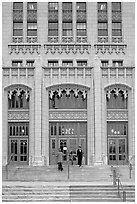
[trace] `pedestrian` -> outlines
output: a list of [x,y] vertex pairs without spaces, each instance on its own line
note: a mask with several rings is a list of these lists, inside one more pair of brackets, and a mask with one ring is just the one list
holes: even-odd
[[78,164],[80,168],[82,164],[82,160],[83,152],[80,145],[79,146],[79,147],[77,151],[78,163]]
[[59,147],[59,150],[57,154],[57,158],[58,162],[57,161],[58,166],[58,170],[63,171],[62,163],[64,154],[63,153]]
[[73,164],[73,151],[71,149],[70,154],[70,159],[72,166]]

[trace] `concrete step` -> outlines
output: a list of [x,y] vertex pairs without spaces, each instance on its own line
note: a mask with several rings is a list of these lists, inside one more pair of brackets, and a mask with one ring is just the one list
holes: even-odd
[[[70,184],[66,186],[62,185],[61,186],[43,185],[36,185],[38,184],[31,186],[28,182],[28,185],[23,185],[23,181],[20,185],[14,185],[6,184],[8,185],[3,185],[2,192],[2,201],[5,202],[20,202],[47,201],[56,201],[60,202],[65,201],[69,202],[72,201],[77,201],[84,202],[88,201],[93,202],[111,202],[116,201],[114,202],[119,202],[123,199],[119,197],[118,198],[117,188],[112,186],[113,185],[70,185]],[[135,186],[133,185],[124,185],[123,187],[126,191],[126,193],[127,201],[132,202],[136,201],[135,200]]]

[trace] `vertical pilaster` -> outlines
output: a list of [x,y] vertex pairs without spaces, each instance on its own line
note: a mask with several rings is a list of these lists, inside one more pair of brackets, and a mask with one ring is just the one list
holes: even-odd
[[42,112],[41,106],[42,107],[41,99],[42,95],[41,92],[42,92],[41,88],[42,72],[42,67],[41,58],[39,55],[37,60],[36,58],[35,69],[35,101],[34,107],[35,107],[34,113],[35,111],[35,127],[34,125],[35,131],[35,136],[34,138],[35,144],[34,148],[35,150],[34,165],[43,165],[42,160],[42,148],[41,144],[42,140],[42,131],[41,133],[42,127],[41,128],[42,124],[41,122],[42,120],[41,114]]
[[59,24],[58,22],[59,33],[58,31],[59,35],[59,43],[61,43],[62,39],[62,2],[57,3],[59,4],[59,8],[58,13],[59,17],[58,15],[58,20]]
[[109,2],[107,3],[108,7],[108,41],[111,42],[112,30],[112,22],[111,24],[112,19],[112,15],[111,6],[111,2]]
[[95,130],[94,134],[95,144],[95,164],[99,164],[103,162],[101,160],[102,154],[102,146],[101,141],[102,143],[101,132],[101,105],[102,107],[101,98],[101,78],[100,73],[101,75],[100,66],[100,61],[97,55],[94,61],[94,109],[95,107],[94,116],[95,117],[94,124],[95,122],[94,126]]
[[72,14],[73,24],[73,41],[76,42],[76,2],[73,2],[72,6],[73,6]]

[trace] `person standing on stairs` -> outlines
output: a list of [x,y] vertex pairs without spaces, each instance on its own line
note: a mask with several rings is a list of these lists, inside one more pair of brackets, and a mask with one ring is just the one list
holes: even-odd
[[79,147],[77,151],[78,163],[79,167],[81,167],[82,163],[83,152],[80,145],[79,146]]
[[60,148],[59,149],[59,150],[56,156],[57,156],[57,159],[58,163],[57,161],[58,166],[58,170],[63,171],[62,163],[63,161],[63,157],[64,155]]

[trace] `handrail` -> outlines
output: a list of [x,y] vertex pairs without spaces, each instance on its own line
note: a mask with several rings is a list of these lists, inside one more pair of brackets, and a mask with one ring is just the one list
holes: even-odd
[[125,154],[125,159],[126,159],[129,165],[129,178],[131,179],[132,166],[132,164],[129,160],[127,156]]
[[10,163],[10,161],[12,161],[14,155],[15,154],[11,153],[7,162],[6,167],[6,179],[8,179],[8,166]]
[[121,197],[120,194],[120,186],[123,193],[122,198],[123,198],[123,202],[126,202],[126,191],[124,189],[122,184],[120,180],[120,179],[119,175],[118,178],[115,180],[118,181],[117,188],[118,186],[118,196]]

